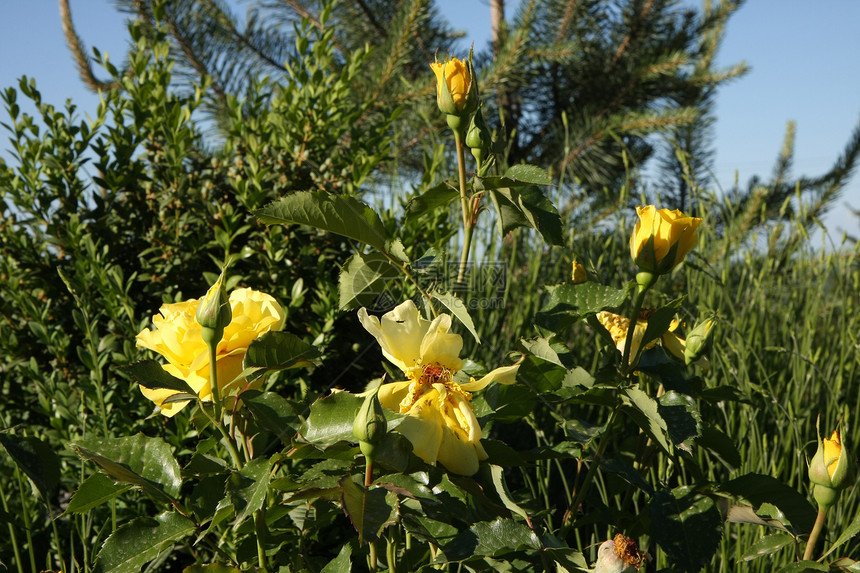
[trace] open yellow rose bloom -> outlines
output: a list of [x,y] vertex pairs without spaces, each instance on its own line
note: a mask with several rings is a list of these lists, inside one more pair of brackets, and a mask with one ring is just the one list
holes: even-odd
[[[200,324],[195,320],[199,299],[191,299],[186,301],[162,305],[159,314],[153,317],[154,330],[146,329],[137,334],[137,346],[147,348],[160,354],[169,362],[162,366],[168,373],[187,382],[201,400],[212,401],[209,368],[209,350],[202,337]],[[244,378],[237,378],[243,369],[243,361],[250,343],[266,332],[279,330],[284,326],[285,315],[281,306],[270,295],[247,288],[233,290],[229,297],[233,320],[225,327],[223,336],[217,347],[216,366],[222,397],[238,394],[246,386]],[[141,386],[142,393],[160,407],[163,415],[171,417],[188,405],[188,401],[163,403],[169,397],[179,392],[168,389],[151,389]]]
[[454,375],[463,365],[459,356],[463,343],[461,336],[450,332],[451,316],[443,314],[430,321],[422,318],[413,301],[406,301],[381,317],[370,316],[364,308],[359,310],[359,321],[379,342],[384,356],[405,373],[407,380],[385,384],[380,388],[378,396],[382,405],[390,410],[408,415],[396,429],[412,442],[414,453],[430,464],[441,463],[450,471],[462,475],[471,475],[477,472],[479,461],[488,458],[481,444],[481,428],[470,403],[472,392],[482,389],[493,381],[506,384],[514,383],[518,365],[495,369],[479,380],[473,379],[462,385],[454,381]]
[[[617,348],[623,356],[630,319],[607,311],[602,311],[595,314],[598,321],[607,329]],[[685,340],[675,333],[681,322],[676,319],[671,322],[667,332],[663,333],[659,340],[668,353],[683,362],[685,353]],[[634,331],[629,359],[631,363],[638,353],[648,325],[648,313],[644,312],[639,315]],[[654,347],[659,341],[655,339],[651,341],[644,347],[643,351]]]

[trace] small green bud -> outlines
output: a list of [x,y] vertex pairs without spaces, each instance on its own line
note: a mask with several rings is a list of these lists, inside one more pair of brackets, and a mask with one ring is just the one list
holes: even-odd
[[225,274],[223,270],[216,283],[211,286],[202,300],[198,304],[196,315],[196,320],[202,327],[222,332],[225,327],[230,324],[232,317],[232,312],[224,283]]
[[363,453],[368,454],[365,450],[365,444],[370,447],[366,448],[372,454],[372,446],[378,443],[387,431],[387,425],[383,407],[379,401],[378,388],[366,397],[354,419],[353,426],[353,435],[359,442]]
[[684,360],[687,365],[697,362],[700,359],[709,351],[714,335],[714,321],[711,317],[696,325],[694,329],[688,334],[684,351]]
[[479,107],[471,119],[465,140],[466,145],[470,148],[472,154],[475,158],[479,171],[489,153],[492,141],[492,136],[483,119],[481,107]]

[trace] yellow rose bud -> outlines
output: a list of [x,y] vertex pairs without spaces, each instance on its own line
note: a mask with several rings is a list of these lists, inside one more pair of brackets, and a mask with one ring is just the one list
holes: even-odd
[[[201,334],[203,327],[196,321],[200,301],[193,299],[182,302],[162,305],[159,314],[152,317],[154,329],[145,329],[137,335],[137,346],[147,348],[161,354],[168,363],[162,366],[168,373],[187,382],[202,401],[212,401],[212,389],[210,383],[209,350]],[[216,350],[216,364],[220,393],[224,397],[238,394],[247,387],[252,388],[263,383],[259,378],[250,386],[239,375],[243,370],[243,360],[250,344],[265,332],[281,330],[285,321],[285,315],[281,306],[270,295],[247,288],[239,288],[230,293],[228,301],[232,319],[224,328]],[[163,415],[171,417],[187,405],[188,401],[170,402],[164,403],[166,399],[179,392],[168,389],[151,389],[141,386],[141,392],[160,407]]]
[[582,264],[574,260],[572,263],[572,268],[571,279],[574,284],[579,283],[587,281],[587,276],[585,268]]
[[820,429],[819,427],[818,444],[817,451],[809,464],[808,473],[809,478],[813,485],[813,495],[821,507],[828,507],[834,504],[838,497],[840,490],[850,484],[851,478],[849,455],[844,445],[839,431],[835,429],[829,439],[820,437]]
[[[462,118],[474,112],[477,107],[477,91],[474,80],[472,65],[470,60],[461,60],[457,58],[452,58],[442,62],[434,62],[429,65],[436,75],[437,85],[437,103],[440,110],[447,115]],[[461,128],[465,130],[465,123]]]
[[659,275],[667,273],[677,266],[695,246],[697,241],[697,228],[703,219],[686,216],[678,210],[658,209],[652,205],[637,208],[638,221],[630,239],[630,249],[632,257],[639,268],[647,272]]

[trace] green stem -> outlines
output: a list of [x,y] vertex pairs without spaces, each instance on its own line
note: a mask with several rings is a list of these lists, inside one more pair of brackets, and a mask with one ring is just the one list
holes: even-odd
[[650,280],[644,283],[639,281],[639,275],[637,275],[637,281],[638,287],[636,296],[634,300],[632,309],[629,320],[629,325],[624,348],[621,367],[623,373],[627,374],[630,368],[630,363],[629,365],[632,344],[635,330],[646,293],[656,281],[656,275],[650,275]]
[[[215,418],[220,428],[222,419],[222,402],[217,372],[217,345],[220,340],[205,340],[205,335],[204,340],[206,341],[209,351],[210,382],[215,410]],[[203,331],[208,330],[204,328]]]
[[268,571],[266,564],[266,559],[264,547],[267,531],[265,523],[265,509],[261,509],[254,512],[254,521],[256,536],[258,563],[259,569],[264,573]]
[[376,545],[375,541],[369,543],[369,568],[371,572],[377,571],[377,556]]
[[602,437],[586,475],[581,484],[575,492],[562,526],[560,534],[561,539],[565,538],[574,520],[576,512],[580,502],[589,489],[600,463],[600,461],[605,451],[608,446],[611,435],[611,428],[621,407],[621,402],[619,401],[613,410],[606,425],[606,430]]
[[455,130],[455,142],[457,154],[460,196],[464,233],[464,240],[460,260],[457,282],[461,284],[464,280],[471,246],[473,225],[472,224],[472,211],[466,187],[465,148],[459,133]]
[[826,521],[826,516],[827,508],[823,508],[819,505],[819,509],[814,526],[807,542],[803,558],[803,560],[811,560],[815,545]]
[[[18,573],[24,573],[23,568],[23,562],[20,555],[20,552],[14,526],[10,520],[8,523],[8,527],[15,560],[18,568]],[[3,489],[3,481],[0,479],[0,500],[4,512],[8,515],[10,514],[5,493]]]
[[389,573],[397,573],[396,566],[396,545],[390,534],[387,540],[386,556]]
[[20,475],[20,471],[16,466],[15,471],[15,475],[20,493],[21,491],[22,512],[22,516],[24,523],[31,568],[32,573],[37,573],[35,556],[32,537],[32,530],[28,507],[25,501],[26,498],[23,480]]
[[51,516],[51,525],[53,534],[56,541],[57,553],[57,559],[59,560],[61,569],[61,573],[67,573],[67,569],[65,561],[62,555],[61,541],[56,525],[56,521],[54,517],[53,512],[48,501],[45,500],[46,505],[50,516]]

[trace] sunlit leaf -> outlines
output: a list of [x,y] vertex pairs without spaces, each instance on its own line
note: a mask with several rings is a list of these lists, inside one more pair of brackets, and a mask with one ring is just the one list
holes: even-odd
[[372,208],[352,197],[339,195],[331,195],[322,191],[298,191],[290,194],[256,211],[255,215],[265,224],[303,224],[351,238],[374,247],[380,251],[386,252],[387,234],[379,216]]
[[168,373],[157,360],[147,359],[122,367],[122,369],[130,374],[135,380],[139,384],[144,387],[152,389],[167,389],[174,390],[185,393],[193,393],[193,389],[182,379],[176,377]]
[[339,294],[339,308],[344,309],[353,309],[363,306],[368,306],[372,307],[377,300],[387,292],[387,282],[396,279],[400,276],[400,272],[384,255],[377,253],[364,254],[355,252],[348,260],[341,271],[338,282]]
[[172,448],[160,438],[151,438],[142,434],[127,437],[115,438],[92,438],[80,440],[76,443],[68,446],[81,457],[95,462],[101,470],[116,481],[133,485],[140,488],[149,495],[155,498],[170,502],[178,495],[181,484],[180,468],[172,454]]
[[249,346],[244,361],[245,368],[259,368],[249,375],[249,379],[255,379],[269,372],[299,367],[312,366],[312,360],[319,356],[319,351],[314,347],[295,335],[287,332],[273,331],[267,333],[253,341]]
[[160,514],[155,519],[143,517],[137,518],[118,528],[105,542],[98,555],[96,571],[100,573],[139,573],[141,567],[153,559],[173,542],[193,534],[196,529],[194,522],[173,511]]
[[466,306],[462,300],[453,294],[444,292],[433,292],[431,295],[433,299],[438,301],[454,315],[466,328],[478,343],[480,343],[480,339],[471,317]]
[[289,444],[296,432],[299,421],[297,409],[290,401],[273,392],[246,391],[242,395],[242,401],[257,422],[260,427],[273,433],[285,444]]
[[88,477],[82,482],[73,495],[66,510],[66,513],[84,513],[93,508],[105,502],[115,498],[132,487],[130,484],[115,483],[113,479],[102,473],[94,473]]

